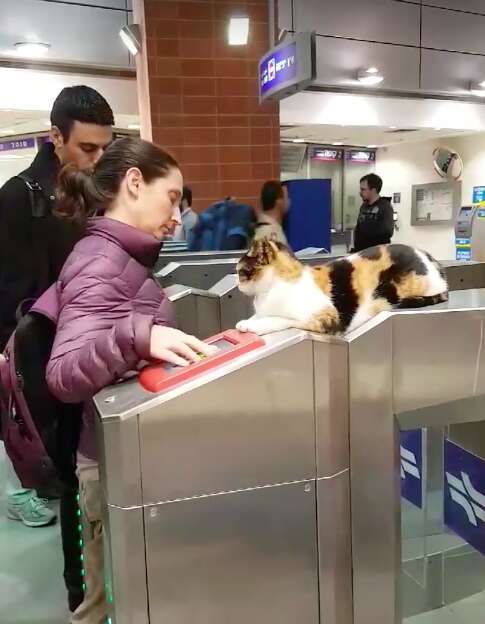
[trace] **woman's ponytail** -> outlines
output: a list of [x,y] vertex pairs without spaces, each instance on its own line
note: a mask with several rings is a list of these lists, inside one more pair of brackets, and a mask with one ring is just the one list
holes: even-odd
[[84,225],[89,216],[93,215],[96,211],[96,207],[102,202],[102,198],[97,190],[91,173],[79,170],[75,165],[70,164],[62,168],[58,180],[56,191],[56,207],[55,211],[57,215],[65,219],[73,222],[79,225]]
[[92,173],[82,172],[73,165],[67,165],[61,170],[56,193],[57,197],[57,203],[56,212],[59,216],[83,226],[91,215],[107,212],[110,206],[117,196],[126,173],[131,168],[139,168],[145,182],[149,183],[158,178],[167,176],[170,169],[179,167],[177,161],[167,152],[154,144],[135,137],[124,137],[113,142],[96,164]]

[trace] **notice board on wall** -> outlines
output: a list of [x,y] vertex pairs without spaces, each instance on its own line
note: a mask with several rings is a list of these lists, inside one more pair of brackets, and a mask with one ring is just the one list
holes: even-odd
[[413,185],[412,190],[411,225],[418,226],[448,224],[453,223],[461,205],[461,181],[448,181],[443,182],[415,185]]

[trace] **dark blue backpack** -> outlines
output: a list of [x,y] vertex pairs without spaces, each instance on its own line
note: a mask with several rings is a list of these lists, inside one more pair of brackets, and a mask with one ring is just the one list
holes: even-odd
[[237,203],[229,199],[215,203],[199,215],[198,221],[190,233],[188,243],[188,251],[204,251],[237,250],[247,248],[248,242],[251,235],[251,228],[253,221],[253,211],[250,206]]

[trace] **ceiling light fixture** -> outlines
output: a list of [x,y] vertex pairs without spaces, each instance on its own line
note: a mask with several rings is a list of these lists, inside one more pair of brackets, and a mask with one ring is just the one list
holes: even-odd
[[140,130],[140,124],[138,123],[131,123],[126,127],[130,130]]
[[367,145],[367,149],[376,149],[378,146],[374,144],[369,144],[371,145]]
[[341,141],[335,141],[337,142],[332,142],[332,145],[335,146],[342,146],[343,144],[343,142]]
[[294,143],[304,143],[305,141],[305,139],[301,138],[296,138],[291,141]]
[[141,30],[139,24],[131,24],[129,25],[125,25],[119,32],[119,36],[131,55],[136,56],[141,50]]
[[48,52],[51,47],[49,43],[41,42],[29,42],[18,42],[13,45],[18,55],[33,58],[39,58],[45,56]]
[[380,83],[384,80],[384,75],[380,73],[376,67],[371,67],[365,70],[359,70],[357,76],[357,80],[362,84],[367,86],[371,86],[376,85]]
[[241,16],[239,17],[231,17],[229,22],[228,33],[228,41],[229,45],[237,46],[240,45],[245,45],[248,43],[249,27],[249,17],[245,16]]
[[4,129],[0,129],[0,134],[5,135],[14,134],[14,130],[10,128],[2,128]]

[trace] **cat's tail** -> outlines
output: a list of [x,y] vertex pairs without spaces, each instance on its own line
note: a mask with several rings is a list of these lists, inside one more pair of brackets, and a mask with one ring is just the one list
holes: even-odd
[[394,307],[397,309],[407,309],[425,307],[438,304],[443,303],[448,301],[448,292],[444,292],[439,294],[430,296],[413,297],[405,298],[399,303]]

